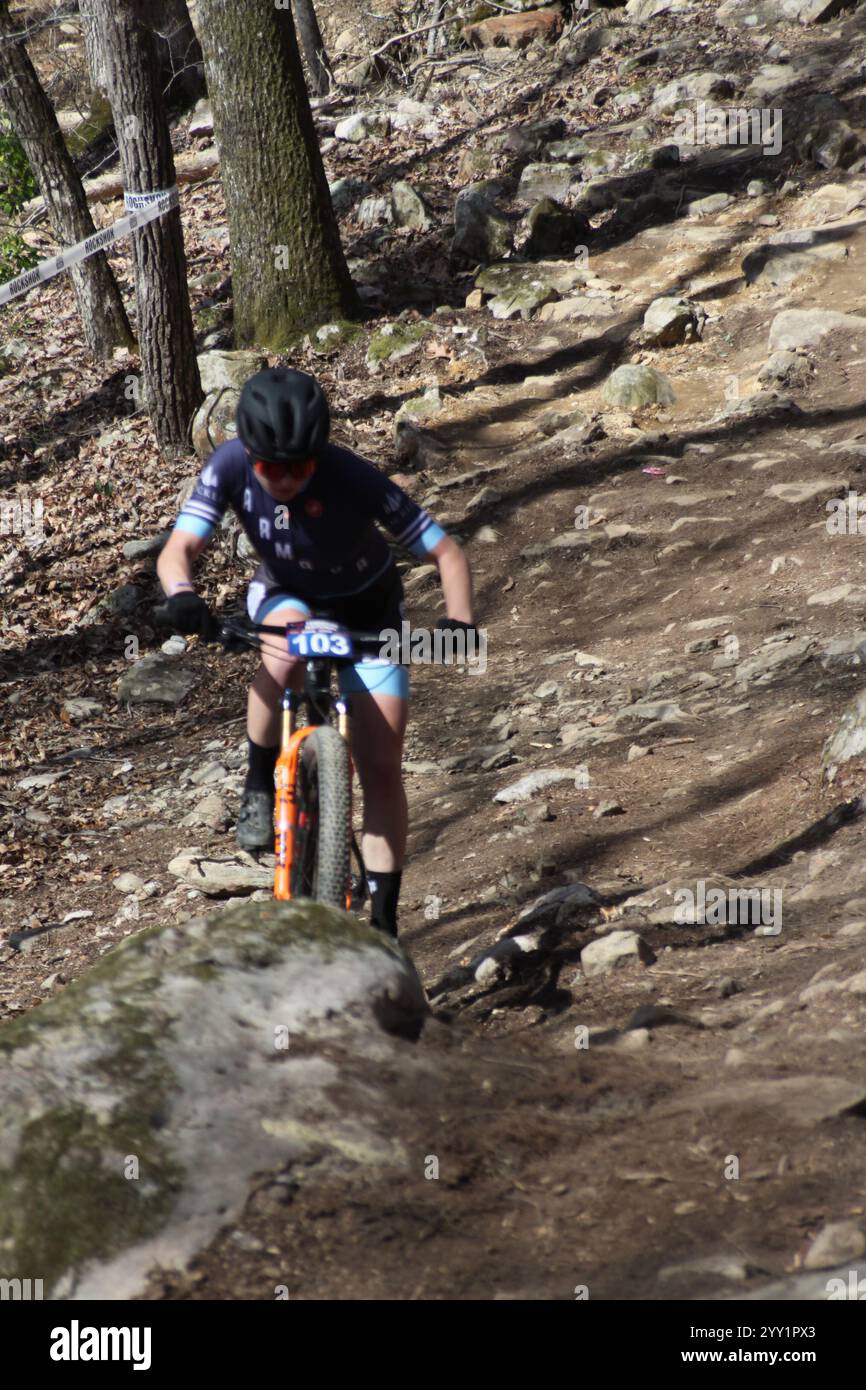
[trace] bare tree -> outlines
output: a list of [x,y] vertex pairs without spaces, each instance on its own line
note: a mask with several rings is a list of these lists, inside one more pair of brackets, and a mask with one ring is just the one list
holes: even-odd
[[[96,232],[82,183],[69,154],[52,106],[45,94],[22,39],[13,37],[21,33],[21,23],[10,18],[8,0],[0,0],[0,80],[3,103],[42,193],[53,231],[63,247],[85,239]],[[72,268],[70,273],[79,308],[84,336],[89,349],[98,360],[108,358],[116,346],[130,346],[134,340],[119,288],[105,254],[101,252]]]
[[236,338],[239,343],[284,347],[302,330],[331,317],[357,313],[358,303],[345,261],[311,113],[290,9],[260,0],[199,0],[200,27],[208,88],[212,104],[230,232]]
[[312,0],[294,0],[294,8],[298,30],[310,79],[310,89],[313,95],[318,96],[328,95],[333,82],[333,72],[320,29],[315,9]]
[[[146,405],[159,445],[180,450],[188,447],[190,421],[203,396],[196,357],[180,212],[176,208],[136,231],[132,241]],[[86,0],[98,31],[107,93],[114,116],[126,193],[144,193],[170,190],[175,185],[175,169],[170,134],[162,99],[153,33],[148,25],[154,10],[149,0]]]

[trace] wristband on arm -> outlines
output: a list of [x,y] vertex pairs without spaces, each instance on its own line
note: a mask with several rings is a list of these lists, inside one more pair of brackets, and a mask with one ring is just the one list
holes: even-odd
[[171,585],[167,593],[167,597],[173,597],[178,591],[188,589],[194,591],[195,587],[193,583],[189,581],[180,581]]

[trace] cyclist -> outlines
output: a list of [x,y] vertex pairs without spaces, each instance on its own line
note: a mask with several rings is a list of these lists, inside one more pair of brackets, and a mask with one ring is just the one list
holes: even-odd
[[[375,523],[381,523],[395,540],[439,567],[447,614],[436,626],[453,632],[474,630],[471,570],[462,548],[413,500],[374,465],[351,450],[328,443],[331,411],[316,378],[297,370],[279,367],[262,370],[245,382],[236,411],[237,439],[220,444],[206,463],[158,560],[158,571],[175,631],[212,636],[216,624],[207,603],[194,591],[193,565],[230,505],[261,561],[248,590],[247,607],[252,621],[278,624],[324,614],[348,627],[401,632],[404,609],[403,589],[390,547]],[[353,693],[352,752],[363,790],[363,857],[371,889],[371,924],[397,936],[397,909],[407,836],[407,810],[401,767],[409,685],[407,668],[382,661],[363,661],[341,673],[342,690]],[[237,826],[237,843],[250,850],[273,846],[274,772],[279,750],[280,704],[286,686],[301,689],[303,661],[274,651],[269,640],[249,691],[247,711],[248,771]]]

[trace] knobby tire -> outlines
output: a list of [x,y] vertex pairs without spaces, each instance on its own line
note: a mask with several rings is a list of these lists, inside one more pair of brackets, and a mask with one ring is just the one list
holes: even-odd
[[351,836],[351,788],[348,746],[337,730],[329,725],[321,725],[304,739],[298,762],[297,779],[297,821],[292,866],[291,897],[306,897],[341,908],[345,907],[350,864]]

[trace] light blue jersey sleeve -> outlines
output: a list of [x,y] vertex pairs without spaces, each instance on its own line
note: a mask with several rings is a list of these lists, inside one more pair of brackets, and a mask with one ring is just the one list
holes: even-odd
[[191,533],[203,539],[209,539],[227,511],[239,462],[235,441],[231,441],[215,450],[203,468],[192,492],[184,504],[175,524],[175,530]]

